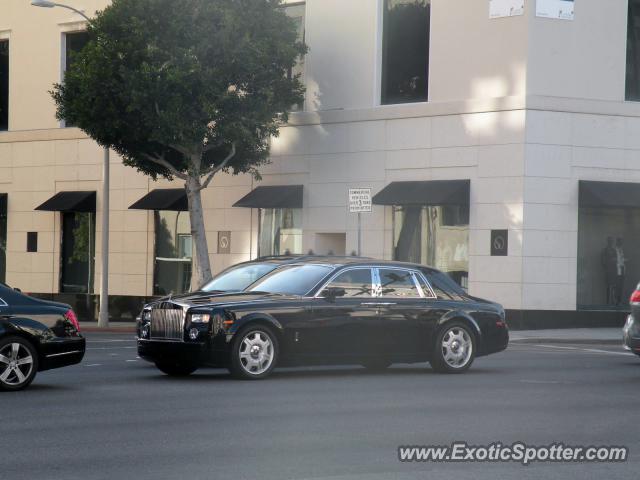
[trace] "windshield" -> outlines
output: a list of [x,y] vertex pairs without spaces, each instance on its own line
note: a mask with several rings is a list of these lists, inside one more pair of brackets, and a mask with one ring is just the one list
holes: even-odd
[[259,280],[248,289],[251,291],[262,291],[272,293],[298,295],[304,295],[310,291],[317,283],[333,270],[332,267],[324,265],[297,265],[280,269],[277,271]]
[[206,292],[217,291],[242,291],[257,280],[277,268],[278,264],[268,263],[258,263],[240,266],[224,271],[202,287],[201,290]]

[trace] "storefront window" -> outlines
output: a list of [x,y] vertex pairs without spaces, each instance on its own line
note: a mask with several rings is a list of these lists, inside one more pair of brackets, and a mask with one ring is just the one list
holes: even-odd
[[582,207],[579,211],[578,244],[577,300],[578,308],[603,309],[627,309],[629,296],[640,280],[640,252],[634,247],[640,243],[640,208]]
[[190,290],[192,270],[192,241],[190,221],[188,212],[180,211],[155,211],[155,260],[154,283],[154,295],[180,294]]
[[468,250],[469,228],[469,208],[465,206],[418,206],[393,206],[394,244],[394,259],[431,266],[449,274],[457,283],[466,288],[468,283]]
[[302,254],[302,209],[296,208],[284,208],[282,209],[260,209],[260,223],[258,252],[259,256],[298,254]]
[[65,293],[93,293],[95,252],[95,214],[91,212],[63,212],[62,217],[62,238],[61,261],[61,281],[60,292]]

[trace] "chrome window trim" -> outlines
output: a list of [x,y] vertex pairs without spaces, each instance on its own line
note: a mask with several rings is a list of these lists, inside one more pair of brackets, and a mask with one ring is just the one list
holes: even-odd
[[[374,267],[377,271],[377,276],[378,280],[377,291],[381,293],[382,288],[379,274],[379,270],[382,269],[398,270],[412,273],[412,278],[419,293],[419,297],[407,297],[410,298],[422,298],[431,300],[438,299],[434,291],[427,279],[421,271],[412,268],[393,266],[378,266]],[[417,280],[417,276],[420,276],[428,288],[431,295],[429,296],[424,291]],[[380,294],[376,298],[393,298],[397,299],[399,297],[385,297]]]
[[[364,298],[376,298],[376,286],[374,274],[375,267],[363,265],[357,265],[340,269],[333,274],[320,288],[313,298],[323,298],[321,294],[333,280],[342,274],[348,271],[355,270],[369,270],[371,278],[371,297],[361,297]],[[309,290],[313,292],[313,289]],[[316,288],[317,285],[313,287]]]
[[8,307],[9,305],[5,302],[3,298],[0,298],[0,307]]

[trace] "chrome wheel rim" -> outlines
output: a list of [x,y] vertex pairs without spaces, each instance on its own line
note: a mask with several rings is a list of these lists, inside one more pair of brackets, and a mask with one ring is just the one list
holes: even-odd
[[443,337],[441,346],[443,359],[448,366],[452,368],[462,368],[467,365],[471,357],[473,350],[473,342],[468,332],[464,329],[460,327],[454,327],[446,331]]
[[14,386],[18,386],[26,382],[32,372],[34,360],[29,351],[23,344],[15,342],[6,345],[0,349],[0,381],[7,385]]
[[252,375],[260,375],[269,369],[273,362],[274,356],[274,348],[273,343],[269,335],[262,331],[251,331],[245,335],[241,342],[239,352],[240,364],[245,372]]

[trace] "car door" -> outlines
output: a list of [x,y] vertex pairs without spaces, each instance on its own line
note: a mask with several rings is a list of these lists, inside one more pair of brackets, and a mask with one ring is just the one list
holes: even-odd
[[425,351],[424,344],[433,313],[428,302],[428,297],[432,296],[431,291],[425,292],[417,278],[418,273],[414,270],[394,267],[379,267],[374,274],[378,281],[378,294],[376,298],[380,320],[380,325],[376,342],[378,352],[385,352],[392,358],[399,360],[404,358],[412,359]]
[[0,319],[2,319],[10,317],[11,313],[11,309],[10,307],[3,297],[0,296]]
[[[316,363],[342,363],[359,360],[368,347],[367,332],[378,319],[377,307],[371,304],[373,289],[372,269],[367,267],[355,267],[344,269],[336,273],[319,291],[313,301],[311,316],[304,329],[298,332],[298,350],[315,359]],[[344,294],[336,296],[328,295],[331,289],[341,290]]]

